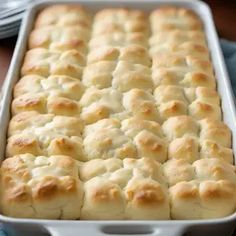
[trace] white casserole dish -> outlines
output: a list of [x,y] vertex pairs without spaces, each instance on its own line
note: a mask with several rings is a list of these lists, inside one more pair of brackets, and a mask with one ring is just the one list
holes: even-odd
[[[10,117],[10,108],[13,88],[19,78],[19,73],[22,60],[26,51],[28,36],[32,28],[35,17],[38,11],[48,5],[58,3],[78,3],[84,5],[88,10],[96,11],[105,7],[128,7],[140,9],[148,12],[162,5],[172,5],[181,6],[193,9],[199,15],[203,22],[210,52],[215,71],[218,87],[218,91],[221,97],[224,122],[229,126],[232,131],[233,139],[233,146],[234,154],[236,154],[236,114],[232,90],[226,70],[218,40],[210,9],[206,4],[196,0],[147,0],[143,1],[135,0],[114,0],[110,1],[102,0],[92,0],[62,1],[43,1],[32,6],[27,12],[23,21],[12,60],[7,77],[5,81],[0,114],[0,160],[4,160],[7,127]],[[44,235],[60,236],[65,235],[70,236],[81,235],[85,236],[106,235],[145,235],[149,236],[166,235],[181,235],[187,232],[187,235],[207,235],[211,234],[216,236],[225,235],[230,235],[236,225],[236,213],[225,218],[210,220],[198,220],[178,221],[174,220],[170,221],[78,221],[23,219],[12,218],[0,215],[0,221],[4,224],[4,228],[12,235],[23,236],[35,234],[35,236]]]

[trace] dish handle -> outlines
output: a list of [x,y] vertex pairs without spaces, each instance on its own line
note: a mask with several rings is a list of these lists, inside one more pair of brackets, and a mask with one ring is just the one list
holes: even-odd
[[139,236],[182,236],[186,230],[186,226],[179,224],[173,225],[164,224],[166,225],[158,224],[133,224],[131,225],[127,224],[99,225],[93,222],[82,224],[69,224],[71,223],[63,224],[59,224],[52,226],[46,226],[47,231],[49,232],[50,236],[78,236],[82,235],[91,236],[130,236],[134,235]]

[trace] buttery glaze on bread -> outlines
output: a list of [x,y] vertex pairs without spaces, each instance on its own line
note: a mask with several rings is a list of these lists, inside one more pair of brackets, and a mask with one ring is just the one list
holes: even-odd
[[131,10],[119,8],[115,9],[108,9],[110,8],[102,10],[95,14],[94,21],[94,25],[93,36],[95,37],[102,34],[109,33],[111,34],[116,32],[129,33],[133,33],[140,32],[147,35],[149,31],[148,17],[142,11],[138,10]]
[[178,220],[219,218],[232,214],[236,208],[236,171],[233,161],[232,139],[230,129],[223,123],[220,97],[216,90],[216,81],[202,22],[199,17],[191,9],[172,7],[161,7],[148,14],[136,9],[109,8],[93,13],[78,5],[58,5],[48,6],[38,14],[28,40],[28,50],[22,63],[21,77],[14,88],[11,110],[12,117],[8,127],[6,150],[6,158],[0,168],[0,202],[1,210],[6,216],[32,218],[78,220]]
[[63,53],[51,51],[47,49],[43,48],[34,48],[34,49],[27,51],[24,59],[21,71],[22,76],[27,75],[39,75],[47,77],[50,75],[66,75],[80,79],[82,74],[82,69],[85,64],[85,58],[83,54],[78,51],[74,49],[63,52]]
[[[74,160],[67,156],[34,156],[30,154],[23,154],[4,160],[1,169],[3,176],[0,181],[4,189],[2,196],[2,207],[4,214],[19,217],[61,219],[105,219],[128,219],[132,220],[139,219],[169,219],[170,215],[175,219],[186,219],[211,218],[217,216],[221,217],[230,213],[235,206],[235,167],[215,158],[198,160],[192,165],[186,162],[178,160],[167,161],[163,166],[158,162],[149,158],[133,159],[127,158],[123,160],[117,159],[96,159],[83,163],[76,164]],[[197,201],[196,213],[192,214],[187,211],[181,211],[182,207],[194,207]],[[115,206],[113,211],[109,210],[111,206]],[[168,195],[168,186],[170,186]]]
[[81,6],[73,4],[74,5],[61,5],[57,4],[59,5],[52,5],[42,10],[38,15],[35,22],[35,28],[42,28],[45,26],[53,25],[56,26],[70,26],[77,25],[81,26],[86,27],[90,26],[91,22],[91,14]]
[[88,40],[90,35],[90,30],[86,28],[88,27],[83,27],[79,28],[78,26],[63,27],[55,26],[46,26],[48,27],[38,28],[32,31],[29,37],[29,49],[38,48],[38,47],[51,49],[49,50],[54,51],[64,51],[72,49],[75,49],[81,52],[85,53],[87,49],[86,45],[87,45],[86,41]]
[[1,181],[2,190],[4,189],[1,195],[1,207],[4,214],[15,217],[37,218],[58,219],[76,219],[80,217],[80,212],[83,196],[82,184],[78,177],[78,167],[73,159],[67,156],[52,156],[48,157],[42,156],[36,156],[29,154],[22,154],[6,159],[1,166],[1,172],[2,176]]
[[27,112],[21,113],[17,115],[12,118],[9,124],[8,135],[8,141],[6,149],[6,154],[8,157],[20,154],[29,153],[36,155],[68,155],[76,159],[85,160],[81,135],[83,128],[83,122],[77,117],[60,116],[56,116],[51,114],[39,114],[33,111],[31,112]]

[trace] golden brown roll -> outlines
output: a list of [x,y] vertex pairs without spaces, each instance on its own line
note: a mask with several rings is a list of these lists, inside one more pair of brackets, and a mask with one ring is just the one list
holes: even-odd
[[207,60],[209,59],[209,52],[207,47],[203,45],[191,42],[185,42],[181,44],[175,43],[166,44],[154,46],[155,47],[150,48],[150,54],[154,56],[159,57],[159,56],[169,54],[169,56],[193,56],[196,58]]
[[169,208],[168,197],[165,180],[161,170],[160,164],[149,158],[143,158],[138,160],[126,158],[123,161],[114,159],[102,160],[98,159],[92,160],[80,166],[80,175],[82,180],[85,181],[84,188],[85,189],[84,202],[81,212],[81,219],[131,219],[129,220],[140,219],[148,220],[155,219],[169,219]]
[[107,118],[108,118],[114,114],[115,115],[120,113],[124,113],[124,108],[122,104],[122,93],[114,89],[110,88],[102,89],[100,90],[94,87],[89,87],[85,92],[80,101],[80,104],[82,108],[81,116],[83,120],[84,120],[86,124],[90,124],[102,119]]
[[192,10],[191,9],[174,7],[170,6],[171,7],[162,7],[155,10],[151,13],[150,17],[152,30],[153,34],[169,30],[177,29],[186,31],[189,30],[202,30],[202,23],[198,15]]
[[82,73],[82,69],[85,64],[85,59],[83,55],[76,50],[72,50],[66,51],[62,53],[56,52],[51,52],[47,49],[43,48],[34,48],[36,49],[29,50],[26,54],[23,63],[21,71],[21,75],[30,75],[34,74],[39,75],[46,77],[50,75],[67,75],[76,78],[81,78]]
[[93,124],[86,125],[83,130],[83,137],[86,137],[87,135],[91,135],[101,129],[109,129],[118,128],[118,130],[121,126],[120,120],[115,118],[106,118],[108,119],[103,119],[98,121]]
[[213,68],[211,63],[209,60],[202,58],[198,58],[195,56],[191,54],[192,55],[177,55],[169,53],[164,53],[166,54],[156,55],[152,56],[153,62],[153,68],[171,68],[173,69],[178,68],[182,70],[182,72],[199,71],[203,72],[209,75],[213,75]]
[[36,28],[40,28],[51,25],[58,26],[68,26],[72,25],[73,26],[77,25],[85,27],[89,26],[91,22],[91,16],[89,12],[90,11],[87,11],[81,6],[77,4],[70,5],[66,4],[59,4],[57,5],[52,5],[42,10],[38,15],[35,22],[35,26]]
[[134,142],[137,148],[138,154],[140,156],[149,157],[154,159],[162,163],[167,159],[167,144],[165,140],[157,136],[152,133],[145,130],[143,130],[134,138]]
[[156,88],[154,92],[154,96],[157,104],[160,105],[164,103],[166,103],[170,101],[175,100],[181,101],[185,103],[188,103],[188,101],[186,98],[186,96],[182,87],[178,86],[170,85],[161,85]]
[[182,159],[171,159],[173,160],[169,160],[163,164],[163,172],[165,177],[167,181],[169,186],[172,186],[180,182],[185,181],[190,181],[194,179],[195,178],[195,174],[193,166],[186,161]]
[[88,27],[70,26],[64,27],[66,26],[57,26],[51,25],[53,26],[49,26],[41,28],[37,28],[33,30],[30,34],[29,39],[29,49],[38,48],[46,48],[52,51],[58,52],[62,52],[73,49],[73,50],[77,50],[84,54],[86,53],[87,49],[87,42],[89,38],[90,34],[90,29],[89,31]]
[[146,66],[139,64],[134,64],[123,61],[119,61],[116,67],[116,68],[113,73],[112,87],[122,92],[126,92],[130,90],[135,88],[145,90],[152,91],[153,89],[153,84],[151,78],[151,70]]
[[43,77],[38,75],[29,75],[22,77],[15,86],[14,89],[14,97],[18,97],[24,94],[31,93],[39,93],[44,92],[48,94],[49,95],[55,96],[64,97],[74,100],[79,100],[81,97],[84,91],[84,86],[82,82],[77,79],[73,78],[69,76],[61,75],[55,75],[47,77]]
[[36,156],[29,154],[22,154],[7,159],[2,163],[1,170],[1,186],[4,191],[1,191],[1,208],[4,214],[11,217],[30,218],[53,219],[59,219],[74,220],[80,218],[80,212],[83,196],[83,191],[82,184],[78,177],[78,167],[73,159],[67,156],[52,156],[48,157],[42,156]]
[[126,111],[131,112],[131,116],[139,117],[141,119],[146,120],[150,120],[158,122],[160,120],[159,115],[153,96],[149,93],[141,89],[133,89],[123,94],[123,105]]
[[191,163],[198,159],[199,157],[199,146],[198,141],[196,137],[186,136],[183,137],[174,139],[174,140],[169,143],[168,152],[168,158],[171,159],[183,160],[187,162]]
[[157,182],[153,180],[147,179],[141,180],[138,178],[130,181],[127,186],[125,193],[126,198],[128,201],[127,207],[125,211],[128,219],[135,220],[142,220],[140,219],[149,220],[155,219],[158,220],[166,220],[170,218],[169,211],[169,203],[168,198],[169,200],[168,194],[165,187],[161,185]]
[[[83,144],[86,155],[89,159],[102,158],[100,159],[117,158],[123,159],[126,158],[136,158],[147,157],[152,158],[162,163],[166,160],[167,156],[167,143],[162,134],[159,127],[155,127],[159,131],[150,130],[153,121],[144,121],[137,117],[137,118],[129,120],[125,123],[121,124],[119,120],[115,119],[104,119],[97,122],[93,124],[86,126],[83,133],[84,140]],[[133,129],[132,134],[127,132],[130,132],[129,129]],[[132,121],[138,121],[134,124],[131,124]]]
[[183,137],[188,136],[198,136],[199,130],[199,126],[197,122],[190,116],[175,116],[177,117],[172,117],[165,121],[162,126],[164,134],[165,134],[170,141],[174,139]]
[[200,156],[202,158],[209,158],[213,157],[219,159],[221,159],[227,162],[232,164],[233,162],[233,153],[232,149],[225,147],[213,141],[207,139],[203,141],[202,141],[201,145]]
[[98,35],[100,35],[108,33],[112,34],[116,32],[130,33],[134,33],[139,32],[144,34],[148,34],[149,30],[148,20],[146,16],[142,11],[138,10],[131,10],[119,8],[108,8],[100,11],[96,13],[94,18],[93,33],[94,38]]
[[37,111],[38,113],[47,114],[47,113],[51,114],[69,116],[79,116],[80,112],[80,107],[79,102],[65,97],[52,96],[48,96],[48,94],[44,92],[40,93],[27,93],[20,96],[14,99],[12,103],[12,114],[15,115],[22,112],[31,111]]
[[202,87],[200,86],[196,88],[185,88],[184,91],[185,95],[190,103],[196,100],[201,100],[199,101],[205,102],[211,104],[218,105],[219,107],[220,103],[220,99],[219,95],[214,89],[210,89],[206,87]]
[[153,133],[154,134],[158,135],[160,137],[164,138],[163,132],[160,125],[157,122],[148,120],[141,119],[136,116],[134,117],[132,117],[124,120],[123,119],[121,128],[125,133],[126,135],[130,137],[134,137],[140,132],[144,130],[146,130]]
[[99,158],[103,159],[112,158],[119,158],[123,159],[127,157],[137,158],[137,152],[135,146],[130,139],[125,136],[119,129],[100,129],[102,130],[98,130],[96,134],[86,136],[83,141],[84,150],[89,160],[90,159]]
[[201,44],[204,46],[206,46],[206,41],[204,33],[202,31],[194,30],[185,30],[177,29],[178,28],[171,30],[161,31],[156,34],[152,34],[152,35],[149,40],[150,47],[154,47],[158,45],[167,44],[171,44],[175,43],[180,44],[187,42],[191,42],[199,44]]
[[151,71],[149,67],[139,64],[134,64],[124,61],[119,61],[114,72],[113,71],[113,76],[112,87],[117,90],[123,92],[129,91],[130,89],[137,88],[151,91],[153,88],[153,83],[151,77]]
[[25,112],[18,114],[11,119],[9,123],[8,131],[8,135],[10,136],[16,134],[20,134],[23,130],[30,129],[38,127],[44,128],[48,128],[50,130],[56,130],[66,135],[71,136],[77,135],[81,133],[83,129],[84,124],[83,123],[79,117],[57,116],[56,116],[52,114],[40,114],[34,111],[30,111],[32,112]]
[[83,125],[82,121],[78,118],[74,117],[60,116],[55,116],[51,114],[39,114],[36,112],[24,112],[26,113],[21,113],[13,117],[10,122],[8,132],[8,141],[6,149],[6,153],[7,157],[13,156],[19,154],[30,153],[36,155],[68,155],[76,159],[81,160],[85,160],[81,136]]
[[116,67],[116,62],[110,61],[98,61],[98,62],[91,64],[88,65],[84,68],[82,80],[83,84],[88,87],[96,87],[99,89],[101,89],[111,87],[113,77],[113,73]]
[[144,65],[149,67],[151,64],[151,59],[146,48],[143,47],[138,45],[129,45],[131,46],[121,47],[122,48],[108,46],[100,47],[99,50],[94,50],[92,51],[88,54],[87,63],[90,64],[100,61],[118,61],[118,60],[122,61],[126,61],[135,64],[139,64]]
[[189,109],[189,115],[193,117],[198,120],[200,120],[209,117],[210,119],[221,120],[222,115],[221,110],[221,108],[217,105],[212,104],[196,99],[198,100],[196,100],[190,104]]
[[222,160],[214,158],[209,158],[207,159],[203,158],[205,159],[198,160],[193,163],[194,171],[196,175],[196,179],[201,180],[199,181],[208,180],[228,180],[232,182],[232,183],[236,183],[236,167]]
[[123,47],[131,45],[137,45],[142,46],[146,48],[148,45],[148,39],[145,34],[144,34],[140,32],[126,33],[119,32],[115,32],[111,34],[109,33],[102,34],[95,37],[92,37],[90,41],[89,42],[89,46],[90,50],[98,49],[99,47],[108,46],[119,47]]
[[181,220],[198,219],[202,219],[219,218],[227,216],[233,213],[235,209],[236,204],[235,183],[228,180],[219,180],[217,181],[211,180],[200,181],[180,182],[173,186],[169,189],[170,199],[171,215],[172,219]]
[[200,141],[207,140],[209,140],[225,147],[226,147],[230,148],[232,140],[231,139],[231,132],[227,125],[221,121],[209,118],[207,118],[200,121],[201,130],[200,135]]
[[215,80],[211,63],[207,59],[197,58],[192,55],[185,56],[181,55],[175,55],[171,53],[165,53],[165,54],[153,56],[152,58],[153,62],[152,67],[152,78],[155,87],[161,85],[178,85],[184,87],[196,87],[201,86],[215,89],[216,85],[215,84]]
[[[82,80],[85,85],[89,87],[94,86],[100,89],[111,87],[120,91],[123,92],[129,91],[130,89],[137,88],[152,91],[153,87],[153,82],[151,76],[151,71],[149,67],[144,64],[149,64],[149,58],[142,57],[142,52],[139,58],[135,56],[122,55],[120,58],[118,51],[116,49],[107,57],[109,58],[93,58],[96,62],[89,64],[85,67]],[[93,57],[97,57],[99,55],[90,55],[91,57],[88,57],[89,61]],[[133,53],[138,53],[135,49]],[[102,52],[98,51],[98,54]],[[115,52],[114,56],[113,52]]]

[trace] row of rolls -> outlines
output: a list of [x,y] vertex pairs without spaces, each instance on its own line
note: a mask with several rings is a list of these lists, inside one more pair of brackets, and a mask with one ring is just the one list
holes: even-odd
[[204,31],[204,26],[199,17],[191,9],[172,7],[161,7],[148,14],[140,10],[117,8],[103,9],[94,14],[78,5],[52,5],[42,10],[37,16],[28,40],[28,48],[21,67],[20,78],[14,88],[6,149],[6,158],[1,165],[1,178],[0,203],[3,213],[8,216],[24,218],[102,220],[160,220],[203,219],[224,217],[234,212],[236,205],[236,170],[233,164],[232,139],[230,129],[222,121],[221,103]]

